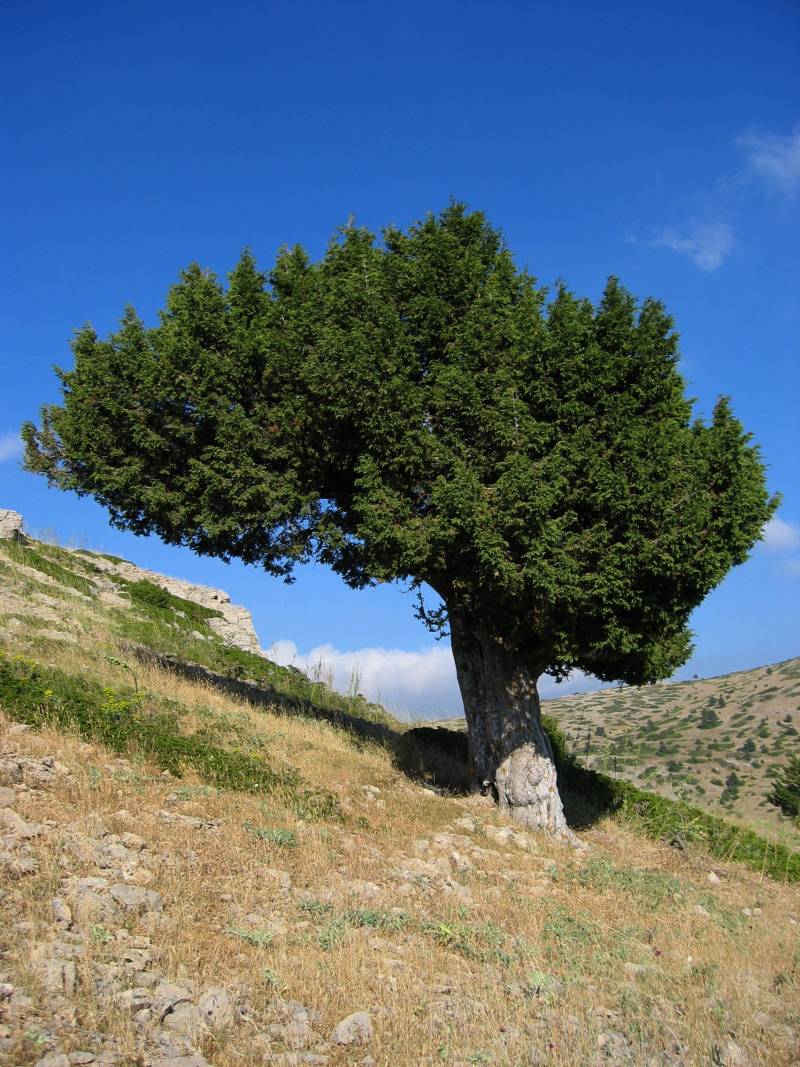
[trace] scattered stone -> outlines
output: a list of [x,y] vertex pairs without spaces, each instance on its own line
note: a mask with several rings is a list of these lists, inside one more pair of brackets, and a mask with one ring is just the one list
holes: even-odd
[[362,1011],[351,1014],[336,1025],[331,1035],[331,1043],[346,1046],[358,1046],[367,1044],[372,1039],[373,1029],[369,1013]]
[[129,1014],[134,1015],[139,1012],[151,1008],[153,1001],[153,994],[146,988],[141,986],[122,991],[114,996],[114,1003],[121,1009]]
[[158,812],[158,818],[165,822],[181,824],[194,829],[211,830],[217,830],[221,825],[221,821],[213,819],[204,819],[170,812],[163,809]]
[[167,1015],[173,1012],[179,1005],[192,1002],[192,992],[183,987],[168,982],[162,981],[155,989],[153,1000],[159,1021],[163,1020]]
[[107,895],[108,880],[100,877],[89,877],[85,878],[68,878],[65,882],[65,890],[72,912],[74,921],[79,925],[89,925],[95,923],[101,923],[105,925],[114,925],[119,915],[119,909],[114,900]]
[[622,1031],[608,1030],[598,1035],[598,1046],[604,1055],[615,1064],[633,1063],[635,1059],[627,1037]]
[[224,987],[211,987],[199,998],[197,1006],[204,1024],[212,1031],[222,1030],[231,1026],[234,1021],[234,1009],[227,991]]
[[274,1054],[269,1054],[265,1061],[274,1067],[322,1067],[330,1062],[330,1058],[326,1055],[317,1053],[292,1051]]
[[5,786],[0,786],[0,808],[10,807],[16,802],[16,793],[12,788]]
[[721,1067],[751,1067],[752,1061],[743,1048],[733,1041],[728,1041],[718,1052],[717,1061]]
[[78,643],[78,638],[73,632],[69,632],[52,629],[44,629],[40,631],[40,636],[45,639],[66,644],[75,645]]
[[152,1061],[151,1067],[211,1067],[207,1060],[198,1053],[186,1056],[168,1056],[158,1058]]
[[469,833],[473,833],[478,829],[478,825],[474,819],[469,815],[465,815],[456,820],[454,824],[457,828],[464,830]]
[[0,852],[0,873],[4,873],[8,877],[12,879],[17,879],[29,875],[35,874],[38,870],[38,862],[34,856],[8,852]]
[[161,1025],[172,1034],[185,1038],[192,1043],[196,1043],[202,1035],[204,1030],[203,1021],[197,1006],[190,1002],[181,1002],[162,1016]]
[[56,897],[52,901],[52,910],[55,921],[61,925],[69,926],[72,922],[72,911],[62,898]]
[[61,1053],[51,1052],[38,1060],[33,1067],[70,1067],[70,1061],[67,1055]]
[[119,883],[111,886],[109,892],[110,896],[125,912],[139,914],[143,914],[148,912],[159,913],[163,912],[163,901],[161,895],[156,891],[137,886]]
[[719,876],[715,871],[710,871],[707,876],[707,880],[710,884],[717,885],[721,884],[721,880]]
[[28,822],[14,810],[9,807],[1,807],[0,812],[0,827],[4,827],[7,832],[14,838],[21,841],[30,840],[40,836],[43,828],[40,824]]

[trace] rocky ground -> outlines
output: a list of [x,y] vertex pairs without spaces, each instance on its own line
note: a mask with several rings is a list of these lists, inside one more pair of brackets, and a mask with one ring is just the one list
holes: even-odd
[[[237,826],[242,814],[228,797],[141,768],[73,739],[57,740],[6,722],[0,736],[0,1063],[9,1067],[97,1064],[153,1067],[228,1067],[233,1064],[533,1064],[562,1063],[680,1065],[711,1063],[733,1067],[794,1063],[798,1052],[797,973],[787,969],[786,946],[798,945],[797,893],[738,880],[735,871],[693,869],[701,884],[673,899],[658,894],[672,883],[653,868],[639,881],[646,894],[628,896],[624,927],[608,923],[609,943],[649,911],[651,930],[636,930],[636,947],[615,958],[614,987],[630,1001],[624,1010],[602,991],[600,975],[576,975],[567,958],[585,956],[586,912],[566,913],[568,899],[595,887],[602,834],[579,853],[542,843],[517,829],[489,822],[479,802],[444,803],[452,819],[421,837],[376,840],[339,829],[321,833],[323,843],[335,835],[334,862],[298,862],[305,824],[273,833],[264,850],[248,844]],[[547,970],[515,965],[523,940],[502,935],[510,896],[546,913],[563,942]],[[738,974],[720,973],[720,924],[756,946]],[[351,800],[356,820],[381,820],[389,798],[380,786],[361,785]],[[717,1040],[697,1048],[680,1018],[698,1014],[718,1015]],[[648,989],[660,1018],[655,1041],[630,1008]],[[750,1011],[744,1026],[731,990],[743,983]],[[475,1047],[473,1053],[457,1053],[459,1029]],[[475,924],[476,912],[491,913],[493,901],[498,921]],[[692,1002],[691,985],[704,987],[703,1005]]]
[[[30,1063],[31,1048],[42,1050],[35,1067],[140,1064],[144,1067],[209,1067],[199,1047],[207,1036],[224,1033],[247,1047],[244,1062],[326,1064],[333,1048],[367,1046],[374,1030],[369,1011],[356,1011],[338,1021],[328,1036],[317,1032],[321,1013],[294,1000],[275,997],[265,1012],[254,1008],[243,983],[200,986],[184,973],[171,978],[164,973],[159,942],[177,927],[160,892],[149,887],[159,867],[175,862],[169,853],[155,851],[141,835],[123,827],[137,824],[132,812],[121,809],[110,820],[121,832],[113,832],[95,812],[73,822],[51,817],[40,823],[20,814],[57,780],[70,778],[71,771],[51,756],[28,757],[17,739],[25,728],[12,725],[0,753],[0,870],[7,888],[0,889],[0,913],[3,923],[0,981],[0,1063]],[[162,809],[157,816],[162,822],[202,832],[217,831],[221,824]],[[58,888],[43,916],[32,906],[55,880]],[[264,924],[263,915],[248,914],[240,919],[274,935],[281,923]],[[277,870],[274,881],[279,893],[291,892],[291,876]],[[79,992],[93,1004],[93,1021],[75,1005]],[[115,761],[113,774],[134,774],[134,769],[124,761]],[[365,1065],[377,1062],[367,1054],[358,1061]]]

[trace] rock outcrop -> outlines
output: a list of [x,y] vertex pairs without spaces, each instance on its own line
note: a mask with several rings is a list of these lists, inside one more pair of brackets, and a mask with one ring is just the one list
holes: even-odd
[[174,595],[220,612],[221,617],[209,619],[209,625],[226,643],[249,652],[263,654],[253,623],[250,611],[244,607],[232,603],[228,594],[223,590],[193,583],[141,568],[126,561],[114,562],[102,556],[96,556],[92,561],[102,570],[132,581],[146,580],[160,586]]
[[9,539],[16,540],[22,537],[23,518],[21,514],[13,510],[7,509],[0,509],[0,539]]
[[[219,612],[219,617],[213,617],[208,620],[210,626],[225,643],[248,652],[263,655],[250,611],[244,607],[232,603],[229,595],[223,590],[182,580],[143,568],[127,561],[117,560],[98,554],[92,553],[92,562],[99,570],[132,581],[147,580],[165,589],[174,595]],[[0,509],[0,539],[23,540],[23,515],[11,509]]]

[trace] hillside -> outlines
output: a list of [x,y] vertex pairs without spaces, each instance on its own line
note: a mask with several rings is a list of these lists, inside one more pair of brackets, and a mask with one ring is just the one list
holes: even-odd
[[546,707],[568,736],[568,743],[588,766],[622,777],[667,796],[683,797],[709,810],[724,810],[758,827],[763,833],[780,832],[800,844],[800,833],[764,799],[776,772],[800,746],[800,658],[713,678],[639,688],[610,689],[548,701]]
[[133,572],[123,561],[31,541],[0,540],[0,1065],[12,1067],[112,1064],[145,1067],[247,1067],[251,1064],[472,1065],[783,1065],[796,1064],[800,1047],[800,857],[682,806],[589,774],[562,756],[568,806],[581,817],[582,849],[570,849],[509,826],[489,801],[466,793],[464,763],[362,698],[341,696],[297,672],[271,663],[225,626],[226,601]]

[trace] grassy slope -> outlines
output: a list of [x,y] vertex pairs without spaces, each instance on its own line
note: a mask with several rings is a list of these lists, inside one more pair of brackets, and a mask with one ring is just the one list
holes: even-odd
[[[243,983],[256,1010],[268,1010],[277,993],[320,1009],[322,1035],[351,1010],[369,1009],[377,1032],[369,1050],[379,1064],[477,1064],[650,1062],[723,1063],[742,1052],[752,1063],[794,1063],[798,1036],[794,1006],[800,993],[797,887],[706,856],[693,846],[693,824],[682,808],[678,849],[665,843],[663,830],[675,842],[675,810],[633,792],[615,819],[601,818],[581,832],[590,848],[587,855],[510,830],[484,798],[431,793],[400,768],[424,769],[424,752],[398,743],[375,743],[304,714],[277,714],[132,658],[122,642],[133,637],[237,673],[263,671],[289,694],[381,719],[378,710],[339,698],[279,668],[240,661],[205,632],[202,618],[189,627],[173,606],[143,603],[123,609],[115,592],[97,587],[90,557],[77,564],[59,550],[33,545],[39,560],[4,546],[0,600],[0,747],[56,756],[72,773],[50,789],[22,795],[25,818],[52,821],[55,830],[32,842],[42,871],[0,904],[17,908],[14,924],[2,917],[4,964],[38,1002],[42,989],[25,977],[31,937],[52,936],[50,898],[57,890],[59,824],[98,812],[114,832],[136,829],[154,854],[170,856],[147,883],[162,893],[173,931],[158,942],[168,975],[192,974],[199,985]],[[253,1035],[249,1029],[206,1041],[203,1049],[216,1067],[247,1063]],[[128,1021],[103,1011],[89,985],[78,983],[76,1007],[123,1043],[135,1041]],[[19,1037],[13,1063],[32,1063],[41,1055],[40,1034],[29,1026]],[[221,822],[218,834],[162,821],[163,809]],[[564,767],[578,801],[601,784],[568,760]],[[35,724],[35,731],[12,736],[11,719]],[[666,820],[651,839],[638,832],[661,816]],[[362,1057],[329,1051],[334,1065]],[[428,773],[452,773],[438,756]],[[706,877],[712,863],[721,880],[712,886]]]

